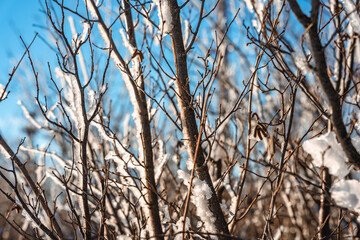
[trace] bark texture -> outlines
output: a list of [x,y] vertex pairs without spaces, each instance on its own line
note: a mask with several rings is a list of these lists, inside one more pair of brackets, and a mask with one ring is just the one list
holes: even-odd
[[64,239],[64,236],[60,227],[56,219],[47,202],[31,177],[25,166],[13,151],[0,134],[0,144],[10,156],[12,160],[16,164],[20,171],[23,175],[27,183],[28,184],[40,203],[40,204],[43,209],[47,214],[51,223],[51,226],[55,229],[49,229],[41,223],[39,223],[35,221],[39,226],[47,235],[53,239]]
[[177,0],[170,0],[169,2],[171,10],[173,28],[171,32],[172,45],[176,70],[176,82],[178,106],[179,105],[182,124],[185,145],[189,156],[189,161],[195,162],[195,169],[199,179],[206,182],[212,191],[212,196],[209,200],[209,208],[216,218],[215,222],[215,226],[219,233],[229,234],[228,227],[212,182],[207,165],[205,161],[203,150],[200,146],[196,160],[193,159],[196,151],[197,139],[199,134],[194,111],[192,104],[192,97],[190,92],[189,81],[187,66],[187,55],[184,46],[180,18],[180,9],[177,3]]
[[[140,157],[144,162],[145,171],[144,172],[145,178],[143,183],[145,184],[146,192],[145,197],[149,214],[148,218],[148,222],[151,238],[163,239],[163,233],[159,213],[158,200],[154,174],[154,170],[152,146],[152,140],[149,116],[147,110],[147,105],[145,93],[144,80],[142,73],[138,77],[136,83],[135,76],[131,76],[131,72],[119,52],[102,18],[100,13],[93,0],[88,1],[94,9],[95,9],[98,21],[102,28],[106,29],[107,37],[104,41],[110,43],[111,50],[113,55],[112,56],[119,64],[118,68],[126,73],[129,77],[128,79],[124,79],[124,81],[130,81],[126,85],[130,94],[134,94],[134,99],[130,98],[134,107],[134,110],[139,117],[139,121],[135,121],[138,129],[141,129],[141,138],[139,141],[139,152],[141,152]],[[135,35],[131,12],[131,7],[128,0],[123,0],[127,24],[127,31],[130,43],[137,51]],[[142,58],[138,55],[135,55],[136,58]]]
[[[139,106],[141,119],[142,135],[142,144],[144,156],[145,172],[147,195],[146,199],[149,205],[150,221],[151,232],[156,236],[156,239],[163,239],[163,233],[159,213],[158,200],[155,180],[153,159],[152,142],[151,130],[149,117],[147,109],[147,103],[145,93],[145,89],[144,78],[140,68],[139,70],[140,74],[138,83],[141,87],[136,89],[138,93],[140,101]],[[136,41],[134,25],[131,11],[131,7],[128,0],[123,0],[126,19],[127,28],[127,32],[129,39],[130,44],[136,49],[134,53],[139,52]],[[138,54],[135,56],[141,63],[141,58]]]
[[329,219],[330,217],[330,203],[328,199],[330,195],[331,180],[331,176],[328,169],[324,168],[321,173],[322,177],[322,192],[320,201],[319,220],[319,239],[330,239],[332,233],[330,229]]
[[327,71],[328,68],[323,46],[319,37],[318,26],[318,20],[320,4],[320,0],[312,0],[312,5],[311,16],[310,18],[304,14],[295,0],[288,0],[291,8],[297,18],[308,32],[311,44],[311,51],[315,64],[315,72],[317,80],[319,81],[329,101],[330,113],[330,119],[336,134],[338,140],[350,163],[360,167],[360,155],[352,143],[351,139],[347,132],[346,128],[343,121],[342,107],[341,102],[341,97],[332,84]]

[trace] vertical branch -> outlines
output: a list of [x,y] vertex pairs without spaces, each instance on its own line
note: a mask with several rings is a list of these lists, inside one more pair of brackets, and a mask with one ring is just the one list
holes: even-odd
[[[283,183],[285,166],[285,157],[287,150],[287,149],[291,135],[290,136],[293,123],[293,119],[294,115],[296,99],[297,85],[296,85],[294,90],[292,92],[292,101],[290,106],[291,110],[288,124],[288,128],[286,132],[286,127],[285,120],[283,125],[284,131],[284,142],[283,147],[281,152],[281,156],[279,164],[279,173],[277,177],[276,185],[275,186],[275,190],[273,191],[270,203],[269,213],[267,219],[264,229],[263,235],[262,239],[264,240],[267,239],[267,235],[271,233],[270,224],[272,221],[273,216],[275,208],[276,199],[282,184]],[[301,80],[301,77],[297,78]]]
[[[230,68],[230,64],[229,53],[227,44],[222,44],[219,48],[220,53],[222,58],[222,63],[219,67],[219,72],[218,76],[219,86],[218,95],[220,108],[219,117],[223,118],[228,110],[229,94],[229,90],[228,88],[230,80],[229,75],[227,72]],[[226,164],[228,160],[226,150],[221,145],[216,149],[218,161],[214,162],[214,167],[216,171],[216,180],[221,178],[222,174],[222,169],[225,169]],[[226,24],[226,16],[228,5],[226,1],[221,1],[218,3],[217,14],[218,22],[222,24],[219,27],[219,31],[221,35],[225,38],[227,33]],[[231,135],[231,132],[227,123],[223,128],[221,132],[219,132],[219,138],[218,143],[219,145],[226,141]],[[221,194],[223,189],[220,187],[217,191],[220,203],[222,198]]]
[[[234,218],[230,226],[230,232],[231,234],[237,222],[237,215],[238,209],[241,199],[242,193],[246,179],[247,175],[247,168],[248,168],[251,149],[251,125],[252,105],[253,89],[254,81],[256,77],[256,71],[258,70],[255,70],[255,71],[251,77],[251,80],[249,92],[248,113],[247,134],[246,154],[245,159],[245,163],[242,170],[240,179],[240,183],[237,194],[235,205],[234,214]],[[257,65],[255,69],[258,67],[261,58],[263,53],[261,53],[258,57],[257,61]]]
[[[24,177],[26,181],[35,195],[39,201],[41,206],[48,216],[51,224],[54,228],[56,233],[62,240],[64,237],[63,233],[54,215],[50,209],[45,199],[33,180],[32,179],[28,171],[25,166],[11,149],[9,145],[6,142],[0,134],[0,146],[2,146],[6,152],[10,155],[11,158],[15,163]],[[46,233],[51,237],[52,233]]]
[[[141,70],[141,58],[140,54],[134,54],[133,61],[138,61],[139,65],[139,76],[134,76],[121,56],[115,44],[110,31],[106,26],[98,9],[93,0],[85,0],[88,9],[92,16],[98,20],[99,28],[101,36],[111,50],[111,56],[118,68],[123,74],[124,82],[129,92],[131,104],[134,106],[135,120],[136,127],[140,136],[138,137],[139,151],[139,159],[144,162],[145,167],[144,171],[141,171],[141,176],[144,180],[146,191],[145,195],[149,219],[150,236],[159,239],[163,239],[163,235],[159,213],[156,185],[154,175],[154,167],[153,160],[151,131],[149,118],[147,110],[147,106],[145,93],[144,80]],[[135,53],[137,52],[134,28],[132,21],[131,10],[130,4],[127,0],[123,0],[124,4],[127,24],[127,32],[133,48],[135,48]]]
[[[209,208],[216,218],[214,225],[218,231],[225,234],[229,234],[228,227],[214,188],[204,157],[203,149],[199,146],[198,150],[196,150],[197,146],[197,139],[200,138],[198,130],[194,111],[192,107],[192,99],[190,91],[187,64],[187,55],[185,51],[182,35],[182,32],[180,18],[180,9],[176,0],[169,0],[169,5],[171,10],[172,22],[173,27],[171,31],[172,48],[175,62],[176,72],[176,81],[177,99],[180,111],[180,115],[183,126],[183,132],[185,144],[189,157],[188,161],[195,162],[194,167],[199,179],[206,182],[211,189],[212,195],[209,201]],[[197,151],[196,158],[195,160],[194,157]]]
[[329,102],[330,111],[331,115],[330,118],[338,140],[342,147],[350,163],[360,166],[360,156],[353,144],[350,137],[347,132],[343,119],[341,101],[341,97],[332,84],[327,71],[328,67],[324,51],[325,50],[320,41],[318,30],[318,17],[320,5],[320,0],[312,0],[311,19],[304,14],[295,0],[288,0],[290,6],[293,12],[304,28],[308,30],[311,46],[311,52],[316,66],[315,71],[316,77],[320,83],[326,95]]
[[238,208],[241,201],[242,192],[243,190],[246,179],[250,157],[251,149],[251,126],[252,106],[253,90],[254,82],[257,76],[257,72],[259,68],[261,61],[262,58],[264,54],[264,51],[261,51],[257,57],[255,67],[255,69],[250,78],[249,100],[248,107],[248,113],[247,138],[246,151],[245,162],[242,173],[241,172],[240,184],[238,190],[235,206],[234,213],[234,218],[230,226],[230,232],[232,232],[237,222],[236,215],[237,217]]
[[[139,69],[137,69],[140,75],[136,76],[139,80],[139,87],[137,90],[140,100],[139,104],[140,108],[141,124],[142,130],[142,143],[144,152],[145,174],[145,181],[147,192],[147,201],[149,205],[150,221],[150,225],[151,231],[157,239],[163,239],[163,233],[159,213],[158,200],[156,188],[155,177],[154,165],[153,161],[152,142],[151,130],[149,117],[147,109],[148,108],[146,99],[144,77],[142,73],[142,68],[139,63]],[[138,49],[136,43],[135,32],[131,10],[131,7],[128,0],[123,0],[124,7],[126,19],[127,31],[129,39],[130,44],[134,47],[134,55],[135,61],[142,61],[141,57],[142,55]],[[134,66],[136,64],[133,62]]]
[[328,168],[324,167],[321,170],[322,183],[321,186],[321,197],[320,201],[319,220],[319,239],[329,239],[331,235],[330,224],[329,225],[330,211],[330,203],[328,199],[330,195],[329,191],[331,186],[331,176],[329,172]]
[[[88,169],[87,149],[88,135],[89,127],[89,123],[86,118],[86,110],[85,112],[83,111],[85,119],[84,118],[85,124],[85,126],[83,139],[81,139],[81,151],[82,171],[82,201],[85,220],[85,239],[90,240],[91,238],[91,218],[88,200],[88,174],[89,176]],[[82,101],[82,105],[85,109],[85,102]]]
[[[321,179],[321,191],[320,206],[318,219],[319,223],[319,239],[329,239],[331,235],[329,219],[330,217],[330,202],[328,198],[329,198],[330,194],[330,190],[332,183],[331,174],[330,176],[329,170],[328,168],[323,166],[320,173]],[[329,119],[328,121],[328,132],[332,131],[331,130],[331,123]]]

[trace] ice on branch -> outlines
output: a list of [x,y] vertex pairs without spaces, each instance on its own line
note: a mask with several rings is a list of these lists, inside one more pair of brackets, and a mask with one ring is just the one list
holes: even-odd
[[33,228],[37,228],[37,225],[36,224],[25,209],[23,209],[21,213],[22,215],[23,216],[24,216],[26,222],[32,223],[31,224]]
[[95,7],[93,6],[90,0],[84,0],[84,1],[86,5],[87,9],[92,17],[93,17],[95,20],[97,15]]
[[148,114],[150,119],[152,119],[155,115],[157,111],[157,109],[152,107],[151,100],[152,99],[148,99],[147,102]]
[[61,157],[54,152],[49,152],[44,149],[39,150],[28,147],[22,145],[21,147],[20,145],[20,150],[25,151],[31,153],[38,154],[49,157],[53,160],[63,168],[66,166],[71,166],[72,162],[71,160],[66,160]]
[[[131,71],[130,73],[135,75],[135,76],[130,76],[123,65],[121,60],[119,56],[112,51],[111,56],[115,64],[119,69],[121,73],[129,94],[130,100],[134,108],[134,112],[132,115],[134,119],[135,123],[137,127],[137,135],[139,146],[143,145],[142,144],[141,136],[142,129],[140,111],[139,101],[141,101],[137,99],[137,88],[133,82],[139,72],[140,66],[139,60],[136,58],[133,59]],[[111,44],[110,38],[109,34],[102,24],[98,23],[98,28],[100,35],[109,49]],[[99,19],[95,8],[92,4],[90,0],[84,0],[87,6],[89,11],[94,19]],[[142,147],[139,147],[139,158],[143,160],[143,152]]]
[[86,38],[88,33],[89,33],[91,26],[88,22],[84,22],[83,25],[83,31],[81,35],[80,36],[80,42],[84,42]]
[[264,1],[262,0],[253,1],[249,0],[245,0],[246,7],[247,7],[250,13],[254,13],[255,12],[257,13],[255,17],[253,18],[251,22],[253,27],[260,31],[262,24],[264,13],[263,11],[264,7]]
[[136,49],[130,44],[128,37],[127,38],[125,31],[124,33],[124,29],[120,29],[119,32],[121,36],[123,45],[129,52],[131,56],[132,55],[134,54]]
[[90,31],[91,26],[89,23],[85,22],[83,24],[83,31],[80,37],[76,30],[74,20],[70,15],[68,19],[71,31],[73,35],[72,42],[71,41],[73,51],[78,51],[78,56],[80,64],[81,69],[84,75],[84,82],[87,81],[88,77],[87,71],[86,70],[86,66],[85,62],[81,49],[79,48],[80,44],[84,42],[87,36],[87,35]]
[[[192,187],[191,202],[197,207],[196,210],[197,214],[204,223],[204,230],[210,232],[216,232],[216,228],[214,224],[216,219],[215,217],[209,208],[209,200],[212,196],[212,192],[208,184],[204,181],[202,181],[195,176],[193,180]],[[183,180],[185,185],[189,188],[190,179],[190,175],[181,170],[178,170],[178,177]]]
[[84,119],[82,113],[82,104],[80,87],[76,79],[73,75],[67,74],[61,71],[60,67],[56,67],[55,70],[55,74],[56,78],[60,79],[63,87],[64,89],[64,96],[69,103],[69,106],[65,105],[64,107],[72,119],[75,123],[79,132],[79,136],[83,137],[83,134],[82,129],[84,129]]
[[3,145],[0,145],[0,157],[4,157],[6,159],[10,159],[11,157],[9,153],[1,146]]
[[[45,110],[47,110],[49,111],[47,111],[46,115],[48,117],[46,118],[52,119],[56,119],[56,116],[54,112],[56,108],[58,105],[58,103],[55,103],[49,110],[48,109]],[[45,106],[44,108],[45,109]]]
[[337,205],[357,212],[358,213],[359,213],[358,221],[360,221],[360,182],[356,180],[340,180],[334,184],[330,190],[331,196],[335,201]]
[[155,176],[156,182],[158,182],[161,175],[162,170],[167,162],[169,157],[168,158],[168,154],[165,153],[164,148],[164,142],[161,140],[158,141],[159,147],[159,153],[157,163],[158,163],[156,168],[155,169]]
[[186,165],[188,170],[191,171],[192,170],[194,165],[193,161],[189,160],[187,162],[186,160]]
[[337,142],[335,132],[330,132],[319,137],[308,140],[304,142],[303,146],[304,150],[312,156],[313,160],[313,164],[317,167],[324,166],[328,168],[331,175],[336,176],[342,179],[350,172],[349,168],[347,164],[348,160],[345,154],[342,149],[341,145]]
[[105,156],[105,160],[112,160],[117,163],[117,171],[122,174],[124,175],[128,175],[128,173],[126,172],[124,173],[123,171],[127,169],[127,168],[126,164],[130,161],[130,157],[129,155],[126,159],[122,159],[114,152],[116,151],[111,151]]
[[116,239],[121,240],[131,240],[134,238],[124,235],[120,235],[116,237],[118,238]]
[[95,91],[90,89],[88,92],[88,101],[89,105],[87,113],[88,118],[93,115],[95,110],[96,110],[97,103],[97,99],[100,97],[98,96],[97,95]]
[[184,44],[186,47],[189,39],[190,33],[190,24],[188,20],[184,20],[184,35],[183,42],[184,40]]
[[173,27],[172,20],[171,9],[169,5],[169,1],[161,0],[153,0],[153,1],[157,6],[158,10],[159,24],[159,28],[161,33],[168,34],[170,33]]
[[78,46],[78,39],[79,35],[76,32],[74,20],[70,15],[68,18],[68,19],[70,27],[71,30],[73,35],[72,36],[71,44],[71,48],[74,52]]
[[[132,64],[130,70],[132,76],[134,80],[138,79],[141,74],[141,67],[140,56],[136,55],[136,48],[130,43],[128,38],[126,35],[126,34],[123,29],[119,29],[121,30],[119,31],[122,38],[123,46],[129,51],[131,58],[131,62]],[[124,76],[122,77],[127,77],[128,79],[128,76]],[[123,75],[127,73],[122,73]]]
[[347,13],[349,14],[350,19],[350,23],[356,33],[360,33],[360,18],[358,14],[356,6],[354,2],[350,0],[342,0],[343,3]]
[[[54,170],[50,169],[46,169],[46,178],[52,180],[53,183],[52,185],[52,189],[56,188],[53,184],[54,184],[61,188],[65,187],[64,186],[64,183],[63,183],[59,180],[60,179],[56,177],[52,171]],[[62,206],[64,207],[67,205]]]
[[[184,217],[182,215],[177,222],[174,227],[176,232],[182,232],[183,230]],[[187,216],[185,222],[185,227],[184,231],[188,231],[189,230],[191,225],[190,222],[189,218]],[[181,240],[182,238],[182,234],[180,233],[178,233],[175,238],[175,240]]]
[[20,100],[16,103],[18,103],[23,111],[25,118],[28,119],[31,124],[37,128],[40,129],[42,128],[40,124],[32,117],[27,109],[23,104],[22,106],[22,102]]
[[[152,33],[153,32],[153,28],[152,24],[147,17],[144,17],[143,20],[144,23],[146,27],[147,28],[149,33]],[[148,15],[148,10],[147,10],[144,8],[142,8],[141,11],[144,15],[145,16]]]
[[1,83],[0,86],[0,101],[4,100],[6,98],[7,94],[7,92],[5,92],[5,88]]
[[302,53],[300,49],[296,48],[295,49],[294,62],[297,68],[304,74],[308,74],[312,70],[309,68],[307,60],[304,58],[304,54]]

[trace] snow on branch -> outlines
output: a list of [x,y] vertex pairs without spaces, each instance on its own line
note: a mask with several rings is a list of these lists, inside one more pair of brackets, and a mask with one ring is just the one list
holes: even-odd
[[[183,229],[184,219],[184,218],[182,215],[177,222],[174,227],[176,232],[181,232]],[[183,230],[188,231],[189,230],[191,226],[190,221],[190,220],[187,216],[186,218],[185,225],[185,229]],[[180,233],[176,235],[175,240],[182,240],[182,233],[181,235]]]
[[165,34],[169,34],[173,28],[171,10],[169,5],[169,1],[159,0],[154,0],[152,1],[156,4],[158,9],[159,25],[160,32]]
[[10,155],[2,145],[0,145],[0,157],[4,157],[5,159],[9,159],[12,157]]
[[[192,187],[192,195],[191,199],[192,203],[196,206],[196,210],[197,214],[204,223],[204,227],[205,231],[216,233],[217,232],[216,228],[214,224],[216,219],[214,215],[209,208],[209,199],[213,196],[210,188],[206,182],[201,180],[194,176]],[[190,175],[181,170],[178,170],[178,177],[183,180],[184,183],[188,188],[190,184]]]
[[0,85],[0,101],[4,100],[7,96],[8,93],[6,92],[5,88],[6,87],[1,84]]
[[[112,43],[111,35],[105,28],[105,26],[101,18],[91,0],[84,0],[89,11],[92,17],[99,20],[98,27],[99,32],[107,47],[111,52],[111,57],[116,65],[119,69],[121,73],[129,94],[130,100],[134,108],[134,112],[133,116],[139,133],[139,135],[142,130],[140,119],[141,118],[140,113],[140,108],[139,104],[140,100],[139,96],[137,92],[137,87],[134,81],[135,76],[130,76],[135,72],[131,70],[127,71],[127,67],[124,61],[115,47]],[[138,63],[134,62],[132,69],[139,69],[137,66]],[[128,49],[131,54],[131,47],[125,43],[125,45],[129,47]]]
[[330,192],[331,192],[331,196],[339,206],[346,208],[350,210],[356,211],[359,215],[357,220],[360,221],[360,181],[356,180],[351,179],[353,180],[341,180],[335,183],[331,189]]
[[44,155],[50,157],[55,161],[63,168],[66,166],[71,166],[72,162],[71,160],[66,160],[59,156],[54,152],[48,152],[44,150],[40,150],[31,148],[30,147],[20,146],[20,149],[23,151],[29,152],[31,153]]
[[30,114],[26,107],[24,106],[20,100],[16,103],[18,103],[23,111],[25,118],[29,120],[30,123],[34,126],[39,129],[43,128],[42,127]]
[[330,132],[319,137],[308,140],[304,142],[303,147],[305,151],[311,155],[313,159],[313,163],[316,167],[320,167],[324,166],[328,168],[331,175],[336,176],[341,179],[349,174],[348,159],[342,149],[341,145],[337,142],[335,132]]
[[[303,145],[304,150],[312,156],[314,165],[318,167],[324,166],[328,168],[331,175],[338,177],[338,181],[334,183],[330,190],[331,196],[335,201],[337,205],[350,210],[355,211],[360,214],[360,182],[354,179],[348,180],[343,179],[349,174],[350,170],[348,163],[348,159],[342,149],[341,145],[337,142],[335,132],[331,132],[318,137],[305,141]],[[351,139],[356,147],[360,146],[358,139]],[[358,222],[360,219],[358,216]]]
[[357,8],[354,2],[350,0],[342,0],[343,3],[347,13],[349,14],[350,22],[351,25],[353,29],[354,29],[356,33],[360,33],[360,17],[357,11]]

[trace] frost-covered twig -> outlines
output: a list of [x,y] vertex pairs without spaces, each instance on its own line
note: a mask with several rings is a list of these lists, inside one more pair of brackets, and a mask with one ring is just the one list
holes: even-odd
[[127,0],[123,0],[128,29],[127,29],[130,40],[130,44],[126,45],[129,51],[132,55],[132,60],[133,68],[129,69],[119,52],[110,33],[105,24],[98,8],[93,0],[85,0],[86,5],[92,17],[98,20],[98,28],[101,36],[106,43],[111,52],[111,56],[117,66],[122,74],[124,81],[129,93],[131,102],[134,107],[134,112],[133,116],[137,127],[137,134],[139,157],[140,160],[144,165],[146,169],[140,170],[140,175],[144,180],[146,187],[146,194],[147,206],[149,218],[150,235],[162,239],[162,230],[160,222],[158,203],[155,183],[152,147],[152,141],[149,118],[147,108],[146,95],[142,92],[145,91],[144,79],[141,70],[141,53],[137,48],[131,14],[131,9]]
[[307,17],[302,11],[296,1],[288,1],[292,10],[305,29],[307,29],[310,39],[312,56],[313,56],[316,66],[315,72],[316,76],[322,87],[322,88],[326,95],[329,102],[331,115],[330,118],[338,139],[342,147],[350,162],[360,167],[360,155],[354,146],[344,124],[341,101],[341,97],[337,91],[334,88],[327,72],[328,66],[324,51],[326,50],[322,46],[318,30],[318,18],[320,5],[320,1],[314,0],[312,3],[311,18]]
[[[216,230],[225,234],[229,234],[229,231],[214,188],[213,185],[204,156],[203,150],[200,144],[201,135],[199,133],[197,127],[194,110],[193,109],[189,85],[188,83],[189,79],[187,65],[187,55],[184,47],[180,17],[180,10],[176,0],[169,1],[173,26],[171,34],[171,37],[173,45],[173,52],[176,70],[176,83],[177,99],[180,111],[181,120],[183,124],[183,133],[187,150],[189,157],[189,161],[193,162],[195,166],[194,168],[200,180],[205,181],[211,190],[212,195],[207,206],[214,215],[215,219],[214,223]],[[199,145],[197,143],[199,139]]]
[[[38,187],[31,177],[30,174],[25,166],[18,157],[11,149],[10,147],[0,134],[0,147],[1,147],[8,153],[11,158],[11,161],[16,164],[20,171],[23,175],[26,181],[29,185],[31,189],[39,201],[41,206],[46,213],[47,213],[48,219],[53,227],[57,235],[61,238],[64,236],[62,231],[56,219],[54,214],[49,207],[47,202],[43,196],[40,189]],[[46,229],[45,226],[40,225],[40,228],[50,237],[54,239],[55,239],[59,238],[54,234],[52,229]],[[41,224],[38,221],[37,224]]]

